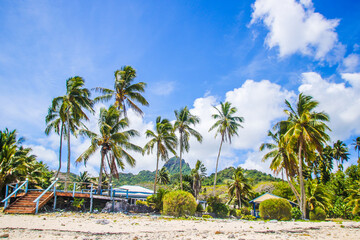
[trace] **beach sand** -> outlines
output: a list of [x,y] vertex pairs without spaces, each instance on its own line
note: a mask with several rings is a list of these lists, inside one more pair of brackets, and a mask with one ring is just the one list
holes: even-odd
[[263,239],[360,239],[360,222],[297,222],[249,221],[230,219],[188,220],[181,220],[159,216],[131,216],[123,214],[108,214],[68,213],[50,213],[34,215],[12,215],[0,214],[0,238],[4,237],[8,239],[78,239],[82,240],[99,239],[152,239],[150,240],[161,239]]

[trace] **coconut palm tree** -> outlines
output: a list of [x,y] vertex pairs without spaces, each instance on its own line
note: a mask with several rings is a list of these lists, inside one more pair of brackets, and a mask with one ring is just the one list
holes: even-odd
[[114,90],[98,87],[93,90],[99,92],[104,95],[95,98],[94,100],[95,102],[102,101],[108,101],[113,98],[115,98],[115,102],[114,105],[120,110],[124,111],[126,117],[127,112],[126,105],[132,109],[139,114],[143,116],[143,112],[137,104],[138,103],[144,106],[148,106],[149,104],[142,94],[145,91],[146,83],[142,82],[134,83],[133,82],[136,77],[136,70],[129,66],[123,66],[120,70],[116,70],[114,74],[115,76]]
[[[68,151],[67,170],[65,186],[65,190],[67,187],[67,182],[69,178],[70,174],[70,160],[71,156],[70,137],[72,133],[76,138],[77,130],[81,127],[85,127],[81,120],[89,120],[84,110],[88,110],[92,113],[94,112],[93,107],[93,102],[90,98],[90,92],[87,88],[83,88],[85,83],[84,79],[78,76],[74,77],[70,78],[66,81],[66,93],[64,96],[60,96],[53,99],[51,108],[50,112],[47,117],[47,121],[49,129],[45,131],[49,132],[53,127],[57,133],[59,133],[58,129],[60,125],[66,125],[67,130],[65,135],[67,138]],[[60,140],[62,139],[61,130],[60,131]],[[61,162],[60,155],[59,157]]]
[[348,149],[346,145],[343,141],[339,140],[338,141],[334,143],[333,148],[333,158],[337,160],[339,170],[343,170],[343,163],[344,161],[348,161],[349,157],[349,154]]
[[352,207],[353,210],[352,213],[354,215],[358,214],[360,211],[360,182],[356,182],[356,183],[353,188],[346,190],[349,192],[349,196],[344,200],[346,201],[348,206]]
[[161,184],[165,185],[170,183],[170,178],[169,173],[166,169],[165,167],[162,167],[160,171],[159,172],[158,178],[157,181],[160,185]]
[[111,173],[115,172],[119,166],[122,170],[125,168],[124,160],[132,167],[136,165],[136,160],[132,157],[128,151],[129,150],[137,152],[142,152],[142,149],[136,145],[129,142],[131,138],[140,135],[137,131],[132,129],[126,130],[129,126],[129,122],[126,117],[122,118],[120,113],[115,106],[110,106],[109,109],[103,108],[100,109],[100,115],[98,123],[100,133],[98,134],[86,129],[79,130],[81,134],[91,139],[91,145],[80,155],[76,161],[77,163],[82,162],[86,163],[90,157],[100,148],[101,157],[99,174],[98,191],[100,192],[102,187],[103,171],[105,164],[105,158],[111,153],[116,163],[108,165]]
[[218,154],[217,158],[213,190],[213,194],[215,194],[215,190],[217,178],[218,164],[220,156],[222,146],[223,142],[227,142],[228,140],[231,145],[231,140],[234,135],[238,135],[238,128],[243,126],[239,124],[244,122],[244,117],[233,116],[237,111],[236,107],[231,107],[231,103],[225,102],[220,105],[220,109],[214,107],[218,113],[212,115],[213,119],[217,121],[215,123],[209,130],[209,132],[216,128],[215,139],[219,133],[221,136],[221,140]]
[[243,169],[239,167],[235,170],[231,180],[227,183],[228,185],[228,193],[230,197],[229,203],[234,197],[236,198],[238,203],[238,207],[241,208],[242,206],[242,200],[248,199],[251,193],[251,187],[249,183],[247,178],[244,176]]
[[316,207],[320,207],[325,210],[330,206],[330,197],[325,188],[322,184],[319,183],[315,180],[309,180],[306,185],[307,205],[310,211],[314,211]]
[[191,114],[187,107],[187,106],[184,108],[180,109],[180,111],[174,111],[175,113],[176,120],[174,124],[174,131],[178,131],[180,136],[179,136],[180,158],[180,182],[181,190],[183,190],[182,183],[182,155],[184,151],[188,152],[190,148],[190,146],[189,142],[190,136],[194,136],[197,140],[197,141],[201,143],[202,142],[202,138],[201,134],[191,127],[192,124],[194,126],[200,122],[200,119],[196,116]]
[[360,137],[356,137],[358,138],[354,139],[352,144],[354,147],[355,151],[359,152],[358,153],[358,162],[360,165]]
[[287,120],[280,122],[288,129],[284,135],[285,140],[288,142],[289,151],[297,151],[298,159],[298,171],[300,186],[300,209],[302,212],[302,217],[306,218],[306,195],[303,174],[304,157],[308,161],[315,158],[314,152],[316,151],[321,154],[325,144],[330,138],[326,132],[330,128],[324,123],[330,120],[327,114],[323,112],[316,112],[315,109],[320,103],[316,101],[310,96],[307,96],[300,92],[295,110],[286,99],[285,103],[287,107],[284,112],[289,116]]
[[168,153],[169,151],[176,155],[175,149],[177,145],[177,140],[175,135],[172,131],[173,127],[171,123],[167,119],[163,119],[159,116],[156,120],[155,132],[151,130],[146,130],[145,134],[147,138],[151,138],[149,142],[144,146],[143,150],[143,154],[148,153],[146,154],[151,154],[156,146],[156,155],[157,159],[156,166],[156,171],[154,183],[154,195],[156,192],[156,188],[158,173],[158,166],[160,157],[164,161],[168,160]]
[[192,186],[196,200],[197,200],[199,194],[201,189],[201,181],[205,178],[206,174],[206,170],[207,170],[204,164],[199,160],[198,159],[196,163],[194,169],[192,169],[191,174],[193,178],[193,186]]
[[277,175],[284,170],[286,175],[287,181],[295,196],[298,202],[300,201],[300,196],[293,182],[295,177],[298,173],[297,168],[297,162],[296,157],[294,153],[288,151],[287,143],[284,138],[284,128],[280,129],[275,133],[269,131],[268,136],[272,138],[273,143],[263,143],[260,147],[260,151],[269,150],[264,156],[262,160],[264,162],[269,159],[271,159],[270,169]]

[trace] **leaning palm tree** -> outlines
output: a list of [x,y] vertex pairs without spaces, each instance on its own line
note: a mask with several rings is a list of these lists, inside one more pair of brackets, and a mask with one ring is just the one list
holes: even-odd
[[302,216],[305,220],[306,214],[306,195],[303,174],[304,157],[308,158],[307,161],[311,158],[315,156],[314,152],[316,151],[321,154],[325,144],[331,139],[325,131],[331,129],[324,123],[330,120],[327,114],[323,112],[316,112],[315,109],[320,103],[316,101],[310,96],[307,96],[301,93],[299,95],[297,104],[295,110],[287,100],[285,102],[287,108],[285,112],[288,116],[287,120],[281,122],[280,124],[284,124],[287,130],[284,136],[285,139],[288,143],[288,152],[297,151],[298,159],[298,174],[300,185],[300,209],[302,212]]
[[[51,125],[50,121],[55,121],[53,126],[49,128],[57,128],[61,125],[66,125],[67,130],[65,135],[67,138],[68,151],[67,170],[65,188],[66,189],[67,184],[70,174],[70,160],[71,156],[70,137],[72,133],[76,136],[79,127],[85,127],[81,120],[89,120],[84,110],[88,110],[92,113],[94,112],[93,107],[93,102],[90,98],[90,91],[84,87],[85,82],[83,78],[76,76],[75,77],[69,78],[66,82],[66,95],[57,97],[53,99],[52,104],[50,111],[48,115],[47,122]],[[61,137],[61,129],[60,132],[60,139]],[[55,130],[59,133],[57,129]]]
[[142,149],[136,145],[129,142],[131,138],[140,135],[136,130],[123,130],[129,127],[129,122],[127,118],[121,118],[120,113],[115,106],[110,106],[109,109],[103,108],[100,109],[100,115],[98,123],[100,133],[98,134],[86,129],[80,130],[80,134],[89,137],[91,140],[91,145],[80,155],[76,161],[77,163],[82,162],[86,163],[90,157],[100,148],[101,157],[99,174],[98,191],[100,192],[102,187],[103,171],[105,164],[105,158],[111,153],[115,160],[116,164],[110,164],[109,168],[111,173],[117,171],[117,167],[121,167],[122,171],[125,167],[124,160],[131,166],[135,166],[136,160],[132,157],[128,151],[129,150],[137,152],[142,152]]
[[173,128],[171,123],[166,119],[161,120],[160,115],[156,120],[155,132],[151,130],[146,130],[145,134],[147,138],[151,138],[149,142],[144,146],[143,150],[143,154],[148,153],[146,154],[151,154],[156,146],[156,155],[157,159],[156,166],[156,171],[154,183],[154,195],[156,192],[156,188],[158,173],[158,166],[160,157],[164,161],[168,160],[168,151],[169,151],[176,155],[175,149],[177,145],[177,140],[175,135],[172,131]]
[[116,70],[114,74],[115,76],[114,90],[98,87],[93,90],[99,92],[104,95],[95,98],[94,100],[95,102],[102,101],[108,101],[113,98],[115,98],[115,102],[114,105],[120,110],[124,111],[126,117],[127,112],[126,105],[141,115],[143,115],[143,112],[137,104],[138,103],[144,106],[148,106],[149,104],[142,94],[145,91],[146,83],[142,82],[134,83],[133,82],[136,77],[136,70],[129,66],[123,66],[120,70]]
[[359,152],[358,153],[358,162],[360,165],[360,137],[356,137],[358,138],[354,139],[352,144],[354,147],[355,151]]
[[241,208],[242,206],[242,200],[248,199],[251,193],[251,187],[249,183],[247,178],[245,176],[241,167],[236,168],[235,170],[231,180],[228,183],[228,193],[230,197],[229,203],[234,197],[236,198],[238,203],[238,207]]
[[180,182],[181,190],[183,190],[182,177],[182,155],[184,151],[188,152],[190,147],[189,141],[190,137],[190,136],[194,136],[197,140],[198,142],[202,142],[202,138],[201,134],[191,127],[192,124],[194,126],[200,122],[200,119],[196,116],[191,114],[187,107],[180,109],[180,111],[174,111],[175,113],[176,120],[174,124],[174,131],[178,131],[180,136],[179,137],[180,159]]
[[348,149],[346,145],[343,141],[339,140],[338,141],[334,143],[333,148],[333,158],[337,160],[339,170],[343,170],[343,163],[344,161],[348,161],[349,157],[349,154]]
[[157,181],[160,185],[161,184],[165,185],[170,183],[170,178],[169,173],[165,167],[164,168],[163,166],[159,172]]
[[220,156],[222,146],[223,142],[227,142],[228,140],[231,145],[231,140],[234,135],[238,135],[238,128],[243,126],[239,123],[245,122],[243,117],[232,116],[238,111],[235,107],[231,107],[231,103],[227,102],[221,104],[221,109],[214,107],[218,113],[211,116],[216,120],[217,120],[213,126],[208,130],[211,131],[216,128],[217,130],[215,135],[215,139],[219,133],[221,136],[221,140],[216,164],[215,175],[214,181],[213,194],[215,194],[215,190],[217,178],[218,164]]
[[191,170],[191,174],[193,178],[193,186],[192,186],[196,200],[197,200],[199,194],[201,189],[201,181],[205,178],[206,174],[206,170],[207,170],[204,164],[199,160],[198,159],[195,165],[195,168]]

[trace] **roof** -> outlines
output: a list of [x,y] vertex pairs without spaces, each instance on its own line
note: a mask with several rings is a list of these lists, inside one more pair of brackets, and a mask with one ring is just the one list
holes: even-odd
[[119,187],[121,188],[119,189],[125,189],[129,191],[130,192],[139,192],[153,194],[153,190],[148,189],[140,186],[132,185],[124,185]]
[[153,191],[149,189],[139,186],[128,185],[124,185],[118,188],[114,188],[113,190],[115,190],[115,196],[125,197],[136,198],[146,198],[154,193],[153,192]]
[[[280,197],[270,193],[266,193],[250,201],[249,203],[259,203],[259,204],[264,201],[270,199],[278,198],[285,199],[285,198]],[[293,205],[297,205],[297,204],[287,199],[286,200]]]

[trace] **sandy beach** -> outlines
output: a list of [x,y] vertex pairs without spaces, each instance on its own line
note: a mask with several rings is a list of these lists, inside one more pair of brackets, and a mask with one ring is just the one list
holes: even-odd
[[11,239],[79,239],[83,240],[98,239],[189,239],[359,239],[360,233],[360,222],[300,222],[246,221],[233,219],[185,220],[181,220],[159,216],[132,216],[121,214],[55,213],[47,213],[49,214],[29,215],[10,215],[0,214],[0,237]]

